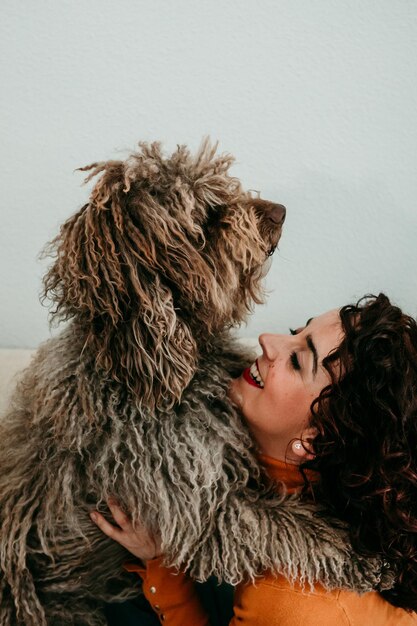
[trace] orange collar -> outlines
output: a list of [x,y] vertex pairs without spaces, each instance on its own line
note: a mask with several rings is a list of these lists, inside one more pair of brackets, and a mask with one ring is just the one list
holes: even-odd
[[[259,459],[262,466],[265,470],[269,477],[278,482],[281,481],[286,485],[288,494],[292,494],[300,490],[304,485],[304,479],[299,469],[298,465],[287,463],[287,462],[270,457],[264,454],[260,454]],[[312,482],[317,482],[319,473],[312,470],[305,470],[306,477]]]

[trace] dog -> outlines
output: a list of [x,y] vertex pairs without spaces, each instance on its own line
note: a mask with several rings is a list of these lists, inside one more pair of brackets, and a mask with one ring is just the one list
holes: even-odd
[[[108,499],[115,496],[133,521],[160,533],[167,564],[186,569],[199,581],[213,575],[232,584],[254,578],[268,567],[310,579],[329,575],[333,538],[311,521],[297,539],[298,558],[286,564],[280,521],[309,515],[290,500],[271,493],[257,459],[252,439],[228,393],[229,383],[255,360],[233,337],[232,329],[241,325],[255,304],[264,301],[262,281],[281,234],[286,213],[283,205],[252,196],[229,171],[234,157],[219,153],[207,138],[193,157],[186,146],[179,146],[170,157],[165,156],[160,143],[142,143],[127,159],[95,163],[79,169],[88,172],[86,182],[98,176],[87,203],[63,225],[44,253],[54,258],[44,280],[44,297],[52,302],[52,320],[66,323],[61,333],[42,344],[18,384],[10,406],[0,423],[0,623],[4,626],[23,624],[27,626],[99,626],[106,623],[102,610],[104,602],[121,601],[137,594],[137,584],[122,566],[128,553],[103,535],[90,521],[89,512],[96,508],[105,512]],[[323,546],[314,572],[305,571],[309,532],[322,537]]]

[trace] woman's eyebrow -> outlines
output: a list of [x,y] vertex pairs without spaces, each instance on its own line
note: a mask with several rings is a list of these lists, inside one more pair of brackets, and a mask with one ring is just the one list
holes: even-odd
[[303,328],[301,327],[297,328],[295,331],[291,331],[291,328],[290,330],[291,334],[297,334],[303,330],[303,329],[307,327],[314,318],[312,317],[308,319],[304,327]]
[[318,355],[317,350],[314,343],[311,335],[307,335],[306,340],[307,345],[311,352],[313,357],[313,367],[312,371],[313,373],[313,377],[315,377],[317,372],[318,366]]

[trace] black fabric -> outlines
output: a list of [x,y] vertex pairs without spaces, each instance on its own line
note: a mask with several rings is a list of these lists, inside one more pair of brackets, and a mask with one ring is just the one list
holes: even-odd
[[[196,588],[202,604],[208,614],[210,622],[210,626],[228,626],[229,623],[233,616],[233,602],[234,588],[230,585],[223,583],[219,585],[216,578],[212,577],[206,583],[196,583]],[[152,608],[144,596],[141,594],[134,600],[122,603],[115,603],[106,605],[106,615],[108,626],[160,626],[160,622]]]
[[225,583],[219,584],[215,577],[211,577],[204,583],[196,583],[196,588],[202,604],[209,616],[210,622],[210,626],[228,626],[233,616],[233,609],[234,587]]
[[144,596],[141,594],[136,598],[127,602],[107,604],[105,608],[105,613],[108,626],[160,626],[160,622],[156,614]]

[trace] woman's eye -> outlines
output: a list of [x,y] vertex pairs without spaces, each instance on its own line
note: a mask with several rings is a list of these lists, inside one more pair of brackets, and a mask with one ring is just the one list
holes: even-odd
[[292,352],[290,356],[290,358],[292,366],[295,370],[300,370],[301,368],[297,355],[295,352]]
[[289,331],[291,335],[295,335],[297,334],[296,330],[295,330],[291,328],[289,328]]

